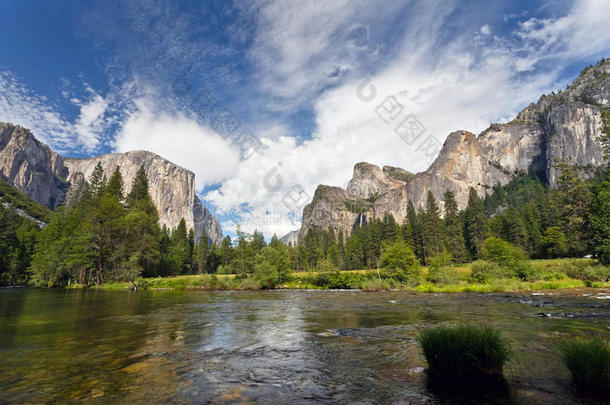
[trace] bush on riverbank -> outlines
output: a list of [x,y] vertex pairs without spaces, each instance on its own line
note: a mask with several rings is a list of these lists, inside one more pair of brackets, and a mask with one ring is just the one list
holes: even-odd
[[431,258],[430,257],[427,278],[427,280],[435,284],[446,285],[459,283],[460,279],[460,276],[457,270],[452,265],[453,259],[450,253],[446,250],[442,250],[439,254]]
[[564,362],[570,372],[575,383],[586,388],[610,388],[610,341],[598,338],[590,340],[573,340],[565,342],[560,345],[560,351]]
[[413,286],[417,285],[421,280],[421,269],[414,253],[410,246],[402,240],[386,246],[380,260],[381,274],[382,278],[387,279],[393,279],[401,283]]
[[459,326],[454,328],[442,327],[431,328],[421,333],[419,342],[429,367],[427,372],[434,377],[457,378],[465,378],[487,376],[498,376],[502,375],[504,365],[509,356],[509,348],[508,344],[498,331],[488,327]]

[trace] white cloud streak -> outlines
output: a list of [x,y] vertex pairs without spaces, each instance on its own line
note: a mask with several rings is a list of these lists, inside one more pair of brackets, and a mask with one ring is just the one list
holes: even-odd
[[[517,26],[516,31],[501,38],[490,35],[495,30],[488,26],[454,35],[449,41],[442,36],[444,24],[453,12],[452,5],[445,2],[418,3],[410,20],[395,57],[371,78],[378,93],[372,102],[362,102],[355,93],[364,76],[356,76],[321,94],[314,102],[317,129],[310,140],[300,143],[288,133],[273,139],[264,139],[267,149],[240,164],[234,177],[224,182],[220,188],[207,194],[205,198],[220,210],[241,203],[253,205],[265,204],[271,212],[285,211],[270,220],[254,220],[242,225],[242,230],[250,232],[257,228],[269,236],[273,233],[280,235],[299,226],[298,220],[289,220],[291,208],[284,205],[285,195],[294,187],[302,188],[310,198],[318,184],[345,185],[351,176],[353,165],[359,161],[399,166],[412,171],[426,170],[432,160],[417,149],[418,144],[406,145],[394,131],[394,126],[386,124],[374,110],[387,96],[395,96],[405,108],[405,113],[414,114],[426,127],[426,136],[434,136],[441,144],[449,132],[460,129],[480,132],[493,121],[510,119],[523,107],[545,93],[566,84],[558,78],[564,64],[585,58],[599,57],[610,49],[610,35],[603,22],[610,20],[610,9],[601,1],[577,1],[565,16],[546,20],[528,19]],[[344,25],[343,16],[358,22],[359,13],[375,14],[375,10],[354,3],[342,4],[340,16],[323,12],[325,6],[315,2],[302,2],[299,9],[293,2],[289,12],[284,2],[271,2],[259,33],[266,41],[270,34],[273,40],[253,48],[262,70],[268,72],[261,85],[272,95],[305,99],[315,93],[327,79],[324,69],[311,61],[329,61],[343,43],[332,42],[335,31]],[[283,184],[279,189],[265,186],[265,179],[271,175]],[[298,23],[297,15],[309,15],[306,28]],[[554,66],[542,68],[538,64],[554,61]],[[223,227],[233,228],[235,223],[225,222]],[[314,18],[322,13],[324,18]]]
[[123,152],[140,149],[153,152],[195,173],[196,189],[201,190],[206,186],[215,184],[230,177],[237,169],[239,157],[239,152],[232,147],[229,141],[223,138],[213,131],[182,115],[155,111],[154,103],[146,99],[140,99],[135,102],[136,108],[129,114],[123,123],[120,131],[114,141],[113,146],[117,152]]

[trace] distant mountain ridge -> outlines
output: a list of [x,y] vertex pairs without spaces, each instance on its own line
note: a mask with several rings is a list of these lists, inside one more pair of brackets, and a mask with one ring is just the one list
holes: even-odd
[[298,239],[299,229],[291,231],[290,232],[280,238],[279,237],[279,241],[285,244],[285,245],[294,246],[298,243]]
[[140,166],[144,166],[149,182],[149,189],[152,200],[159,213],[159,223],[174,229],[183,217],[188,227],[193,229],[198,240],[205,229],[210,240],[220,245],[223,236],[221,228],[217,220],[203,205],[195,193],[195,182],[193,173],[151,152],[143,151],[133,151],[122,153],[107,154],[84,159],[65,158],[56,153],[47,145],[37,140],[29,130],[9,123],[0,123],[0,178],[38,202],[53,209],[63,202],[71,185],[80,185],[90,176],[97,163],[101,163],[108,177],[118,166],[124,179],[126,189],[130,188],[135,174]]
[[333,228],[335,232],[342,231],[346,236],[351,234],[354,227],[367,222],[369,218],[391,213],[400,223],[405,219],[408,201],[412,201],[415,207],[424,206],[429,190],[442,207],[442,198],[447,189],[454,193],[460,209],[466,206],[469,188],[474,187],[481,196],[495,183],[506,184],[518,173],[532,170],[545,178],[552,187],[556,187],[558,172],[555,165],[564,159],[578,166],[598,167],[604,162],[600,137],[610,129],[610,60],[602,59],[597,65],[586,68],[566,89],[557,94],[545,95],[519,113],[513,121],[505,124],[493,124],[477,136],[467,131],[456,131],[449,134],[437,158],[426,171],[413,175],[405,171],[397,177],[397,168],[380,167],[363,161],[355,165],[353,175],[346,189],[323,185],[318,186],[310,203],[304,207],[299,240],[313,227],[324,229]]

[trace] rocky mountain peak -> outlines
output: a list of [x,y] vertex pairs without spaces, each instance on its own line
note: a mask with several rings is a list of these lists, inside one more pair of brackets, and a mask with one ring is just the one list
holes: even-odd
[[10,184],[42,204],[52,208],[63,202],[70,186],[78,186],[90,177],[96,165],[100,162],[107,176],[119,167],[128,191],[139,168],[144,166],[149,182],[149,190],[153,202],[159,213],[160,224],[174,229],[183,217],[189,227],[193,229],[198,239],[206,229],[208,239],[221,244],[222,231],[218,222],[203,205],[195,193],[195,180],[192,172],[177,165],[152,152],[138,150],[121,153],[112,153],[83,159],[65,158],[56,153],[43,143],[37,140],[29,130],[10,124],[0,123],[0,176]]
[[69,186],[66,180],[68,173],[63,163],[63,158],[52,150],[46,145],[36,139],[29,129],[8,123],[0,123],[0,176],[4,180],[40,203],[49,207],[54,208],[63,201],[65,193]]
[[484,195],[490,187],[498,183],[505,184],[518,174],[532,171],[544,178],[554,187],[558,177],[557,162],[568,161],[580,167],[596,167],[604,162],[600,138],[610,125],[604,118],[610,106],[610,60],[604,59],[595,65],[587,68],[564,91],[543,96],[520,112],[515,119],[505,124],[495,123],[477,136],[469,131],[455,131],[448,135],[438,156],[427,170],[414,175],[402,169],[386,167],[382,170],[377,166],[363,162],[355,164],[353,177],[345,190],[334,188],[332,193],[317,191],[311,203],[305,207],[299,238],[303,237],[311,227],[330,228],[350,234],[354,226],[366,222],[367,217],[392,214],[399,223],[405,218],[408,200],[418,207],[423,207],[429,191],[433,194],[442,209],[443,194],[448,190],[454,193],[459,209],[466,207],[469,188],[474,187],[480,195]]
[[384,193],[388,188],[399,187],[405,183],[391,177],[378,166],[365,162],[361,162],[356,164],[354,168],[353,177],[349,182],[346,189],[347,194],[356,198],[368,198],[375,194]]

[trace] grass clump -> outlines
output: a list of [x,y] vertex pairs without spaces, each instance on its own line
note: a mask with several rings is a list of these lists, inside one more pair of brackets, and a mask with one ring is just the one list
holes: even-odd
[[486,376],[490,377],[502,375],[504,365],[509,356],[509,348],[507,343],[498,331],[489,327],[459,326],[454,328],[442,327],[432,328],[425,331],[419,336],[419,342],[429,367],[428,374],[435,377],[458,378],[466,378]]
[[560,346],[560,351],[564,362],[571,374],[574,382],[580,386],[587,388],[597,388],[606,389],[610,388],[610,341],[600,338],[589,340],[571,340],[564,343]]
[[390,279],[384,279],[370,278],[372,279],[365,280],[362,285],[362,289],[365,291],[383,291],[390,290],[396,288],[396,284],[397,284],[394,280]]

